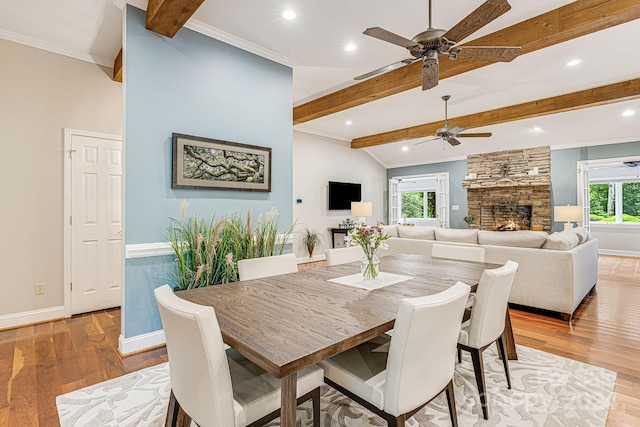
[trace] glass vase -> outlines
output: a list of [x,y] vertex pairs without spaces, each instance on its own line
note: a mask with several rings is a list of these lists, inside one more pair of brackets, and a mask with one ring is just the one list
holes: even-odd
[[365,280],[370,280],[378,278],[380,261],[375,253],[369,256],[365,255],[361,260],[361,272]]

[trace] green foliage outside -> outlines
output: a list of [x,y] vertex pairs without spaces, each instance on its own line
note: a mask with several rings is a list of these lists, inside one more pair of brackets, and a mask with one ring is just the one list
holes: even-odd
[[408,218],[424,218],[424,192],[405,192],[401,193],[402,203],[402,216]]
[[[616,205],[615,194],[615,184],[611,183],[605,183],[601,184],[590,184],[590,220],[600,222],[616,222],[616,214],[615,209]],[[622,221],[636,223],[640,222],[640,182],[628,182],[622,184]]]
[[408,218],[436,218],[436,197],[435,192],[426,192],[427,202],[427,211],[425,216],[424,211],[424,202],[425,192],[401,192],[402,202],[402,216]]

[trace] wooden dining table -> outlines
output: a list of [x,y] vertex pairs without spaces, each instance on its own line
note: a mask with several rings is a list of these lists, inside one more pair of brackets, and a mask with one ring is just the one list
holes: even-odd
[[[407,280],[377,289],[369,290],[335,283],[328,280],[360,273],[360,262],[305,270],[300,272],[177,292],[178,296],[189,301],[214,308],[225,343],[265,370],[281,380],[281,427],[293,427],[296,423],[296,400],[297,372],[393,329],[396,315],[401,300],[438,293],[461,281],[471,285],[477,284],[484,270],[501,267],[495,264],[459,261],[411,254],[400,254],[380,257],[380,271],[411,277]],[[505,333],[505,341],[510,349],[510,358],[516,357],[512,334]]]

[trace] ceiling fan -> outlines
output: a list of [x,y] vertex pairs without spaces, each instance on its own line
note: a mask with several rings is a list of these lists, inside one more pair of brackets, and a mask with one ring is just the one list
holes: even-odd
[[491,137],[492,133],[487,132],[483,133],[463,133],[466,129],[466,128],[459,126],[452,128],[448,127],[448,113],[447,108],[450,95],[441,96],[445,103],[445,122],[443,127],[439,128],[433,138],[413,144],[418,145],[427,142],[440,139],[449,143],[450,145],[455,146],[462,144],[457,138],[464,137]]
[[431,5],[431,0],[429,0],[429,25],[428,29],[418,34],[410,40],[379,27],[374,27],[366,29],[363,34],[403,47],[409,50],[413,57],[395,63],[356,77],[355,80],[362,80],[423,59],[422,76],[422,91],[435,87],[438,83],[438,56],[444,55],[453,60],[457,59],[496,62],[509,62],[521,53],[521,47],[489,46],[457,46],[461,41],[512,8],[506,0],[487,0],[481,5],[448,31],[432,28]]

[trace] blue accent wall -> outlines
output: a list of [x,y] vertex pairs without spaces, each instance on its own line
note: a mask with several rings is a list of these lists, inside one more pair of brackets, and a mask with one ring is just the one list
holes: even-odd
[[[257,213],[278,209],[280,225],[287,226],[292,223],[292,69],[184,28],[170,39],[145,29],[145,12],[127,5],[124,77],[125,89],[125,231],[126,245],[167,241],[166,228],[170,217],[179,218],[181,201],[185,199],[190,202],[189,213],[209,217],[213,214],[219,219],[232,212]],[[272,189],[271,193],[181,189],[172,189],[172,137],[173,132],[272,148]],[[126,338],[162,329],[152,291],[167,281],[171,257],[152,259],[126,259],[125,264],[125,286],[123,310],[125,315],[123,334]]]
[[394,177],[449,172],[449,209],[451,205],[459,205],[460,211],[450,211],[450,228],[468,228],[462,217],[466,216],[468,207],[467,200],[467,191],[461,187],[462,181],[467,173],[467,164],[466,160],[455,161],[387,169],[387,179]]

